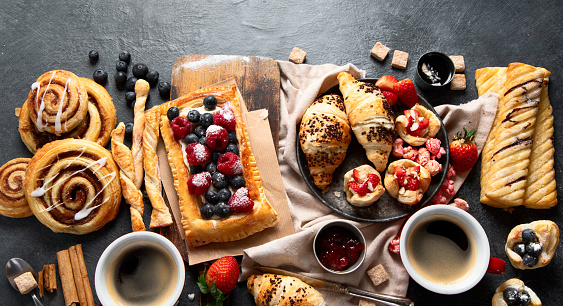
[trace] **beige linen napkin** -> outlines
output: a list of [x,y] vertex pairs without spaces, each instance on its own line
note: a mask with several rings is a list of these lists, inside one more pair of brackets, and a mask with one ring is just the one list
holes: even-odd
[[[400,260],[399,256],[388,251],[388,246],[399,230],[404,220],[385,223],[362,223],[349,221],[360,228],[366,239],[366,257],[364,263],[355,271],[346,275],[331,274],[322,269],[316,261],[313,252],[313,243],[314,235],[319,228],[330,220],[343,219],[340,215],[323,205],[310,191],[300,173],[296,158],[296,138],[298,125],[304,112],[317,96],[338,83],[336,77],[340,71],[347,71],[357,78],[365,76],[365,72],[350,64],[343,66],[337,66],[329,64],[317,66],[305,65],[297,65],[283,61],[278,61],[281,75],[280,116],[280,133],[278,157],[283,180],[296,233],[244,251],[241,280],[245,280],[253,272],[252,267],[258,265],[276,267],[318,278],[354,286],[375,292],[402,296],[406,295],[409,277]],[[488,114],[480,102],[471,103],[471,114],[463,113],[464,107],[442,106],[444,116],[457,124],[470,121],[476,124],[484,124],[483,130],[479,129],[478,134],[485,139],[495,114],[496,105],[492,106],[492,115]],[[365,272],[381,263],[389,275],[389,280],[375,287]],[[330,305],[358,305],[358,299],[332,292],[321,292]],[[488,121],[488,128],[484,121]],[[491,117],[486,120],[482,117]],[[448,132],[450,127],[446,125]]]

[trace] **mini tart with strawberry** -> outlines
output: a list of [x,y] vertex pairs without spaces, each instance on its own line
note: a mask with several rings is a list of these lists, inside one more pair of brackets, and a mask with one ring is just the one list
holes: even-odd
[[403,115],[398,116],[395,121],[398,134],[404,141],[413,146],[419,146],[424,145],[425,142],[436,135],[440,129],[441,123],[437,116],[430,110],[422,106],[417,103],[410,109],[405,110]]
[[[228,86],[204,88],[151,109],[147,117],[156,116],[160,127],[160,132],[166,148],[168,160],[173,176],[187,242],[189,246],[195,247],[214,242],[225,242],[239,240],[278,224],[277,214],[266,198],[241,111],[241,96],[235,85]],[[158,156],[145,156],[145,159],[156,159]],[[149,124],[146,128],[155,128]],[[158,135],[158,129],[152,132]]]
[[388,167],[385,176],[384,185],[389,194],[403,204],[412,205],[417,204],[422,198],[429,186],[431,181],[431,175],[423,166],[413,161],[406,159],[400,159],[391,163]]
[[346,193],[347,201],[353,205],[360,207],[369,206],[379,199],[386,190],[383,186],[381,177],[378,171],[369,165],[362,165],[347,172],[344,176],[344,190]]

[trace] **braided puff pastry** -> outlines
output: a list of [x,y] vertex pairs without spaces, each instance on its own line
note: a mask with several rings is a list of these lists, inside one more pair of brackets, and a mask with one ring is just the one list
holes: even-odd
[[256,305],[261,306],[289,305],[312,306],[322,306],[326,304],[323,297],[319,292],[309,285],[298,279],[293,277],[271,274],[258,275],[254,274],[247,279],[247,287],[250,292],[255,298]]
[[27,217],[33,215],[27,203],[24,193],[24,188],[23,183],[26,170],[30,160],[29,158],[17,158],[8,162],[1,167],[0,168],[0,214],[8,217],[17,218]]
[[496,290],[494,295],[492,299],[492,306],[506,306],[510,305],[504,300],[503,294],[505,290],[509,289],[513,289],[519,293],[524,293],[524,292],[528,294],[530,298],[530,302],[527,303],[526,306],[541,306],[542,304],[539,298],[529,287],[525,286],[524,282],[517,278],[513,278],[506,281],[499,286]]
[[309,170],[313,179],[314,184],[320,189],[324,189],[331,183],[334,172],[344,159],[351,140],[350,128],[346,114],[343,100],[341,96],[333,94],[331,95],[325,95],[315,100],[302,117],[299,134],[301,148],[305,154]]
[[[440,129],[441,125],[440,121],[436,115],[431,111],[417,103],[410,110],[406,110],[404,115],[398,116],[395,121],[398,134],[407,143],[414,146],[423,146],[427,140],[435,136]],[[428,121],[427,127],[419,131],[420,124],[427,119]]]
[[122,196],[118,170],[110,152],[96,143],[87,140],[65,139],[51,142],[39,150],[32,158],[26,171],[24,183],[25,189],[25,196],[31,210],[38,220],[55,232],[63,232],[77,234],[85,234],[99,229],[116,217]]
[[[419,203],[430,184],[431,180],[431,174],[421,165],[413,161],[406,159],[400,159],[391,163],[387,169],[385,176],[384,183],[386,189],[392,197],[396,198],[400,202],[404,204],[413,205]],[[399,174],[399,169],[404,169],[403,173]],[[418,181],[418,182],[413,185],[413,181]]]
[[[548,220],[540,220],[525,224],[519,225],[513,228],[509,234],[505,246],[505,250],[509,258],[511,263],[514,267],[522,270],[529,269],[533,269],[545,266],[551,261],[553,257],[559,242],[559,229],[556,223]],[[537,263],[531,267],[524,264],[523,258],[514,251],[514,248],[516,244],[523,242],[522,232],[526,229],[532,229],[535,233],[538,241],[541,245],[541,253],[539,253]]]
[[388,160],[389,155],[392,149],[393,138],[395,134],[395,121],[394,114],[390,106],[378,88],[371,84],[362,82],[357,80],[347,72],[342,72],[337,75],[340,90],[343,95],[347,114],[353,131],[358,141],[366,151],[367,158],[375,165],[376,170],[381,172],[385,170]]
[[[215,242],[224,242],[242,239],[267,228],[275,226],[278,222],[277,214],[266,198],[254,156],[251,149],[245,123],[242,118],[240,100],[240,94],[234,85],[229,86],[205,88],[159,106],[161,134],[165,144],[169,163],[171,167],[174,179],[174,185],[178,194],[180,208],[182,215],[182,225],[185,231],[188,245],[193,247]],[[227,217],[206,219],[202,215],[200,209],[204,203],[203,196],[197,196],[190,193],[187,184],[190,174],[187,162],[183,155],[185,142],[176,140],[167,115],[168,109],[173,106],[178,107],[182,116],[194,108],[204,113],[203,103],[204,97],[211,95],[216,96],[217,102],[216,111],[223,106],[229,106],[233,113],[236,123],[235,129],[239,147],[239,156],[242,167],[242,171],[249,197],[254,203],[251,212],[231,214]]]

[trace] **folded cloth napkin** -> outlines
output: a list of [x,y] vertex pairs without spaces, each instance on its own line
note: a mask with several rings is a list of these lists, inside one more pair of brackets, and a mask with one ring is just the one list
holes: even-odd
[[[400,229],[404,219],[386,223],[368,223],[350,222],[359,227],[366,239],[366,257],[364,263],[355,271],[346,275],[337,275],[326,272],[318,264],[313,253],[313,243],[314,235],[319,228],[329,221],[343,218],[321,203],[310,191],[300,173],[296,158],[296,145],[297,129],[303,114],[316,97],[338,83],[336,76],[342,71],[347,71],[357,78],[365,76],[365,72],[350,64],[343,66],[337,66],[329,64],[317,66],[307,65],[296,65],[289,62],[279,61],[281,77],[280,114],[280,135],[278,157],[281,171],[295,230],[295,234],[244,251],[241,280],[245,279],[253,272],[252,267],[258,265],[275,267],[321,279],[342,283],[375,292],[402,296],[406,295],[409,277],[401,262],[400,257],[388,251],[387,246]],[[493,121],[495,105],[492,114],[481,112],[482,105],[476,103],[471,106],[471,113],[455,111],[455,116],[447,117],[451,113],[447,105],[442,114],[453,121],[471,122],[482,124],[484,116],[491,117],[489,121]],[[366,271],[381,263],[389,276],[389,280],[375,287],[367,275]],[[332,305],[357,305],[357,299],[337,293],[323,291],[324,298]],[[491,124],[487,124],[478,134],[485,139]]]

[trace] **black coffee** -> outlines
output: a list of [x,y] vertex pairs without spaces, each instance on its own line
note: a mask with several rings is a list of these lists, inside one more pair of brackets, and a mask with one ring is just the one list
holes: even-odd
[[176,266],[172,257],[163,247],[155,244],[135,244],[124,249],[109,266],[107,278],[108,291],[113,300],[119,305],[156,305],[161,304],[168,300],[173,293],[177,280]]

